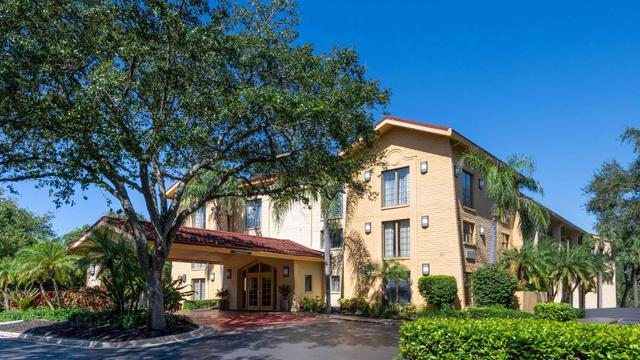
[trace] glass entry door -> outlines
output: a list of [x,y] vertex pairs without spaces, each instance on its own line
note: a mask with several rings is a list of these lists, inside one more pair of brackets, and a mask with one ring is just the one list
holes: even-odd
[[247,310],[273,310],[274,304],[274,291],[273,270],[270,266],[263,264],[256,264],[256,265],[247,270],[247,290],[246,294],[247,298]]

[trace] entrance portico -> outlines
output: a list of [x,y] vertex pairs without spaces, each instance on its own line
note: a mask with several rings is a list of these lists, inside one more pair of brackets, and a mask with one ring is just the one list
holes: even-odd
[[[231,310],[247,310],[268,311],[279,310],[280,295],[276,289],[283,284],[289,285],[292,291],[291,302],[291,310],[297,310],[302,298],[322,297],[324,293],[323,286],[323,253],[306,247],[293,241],[256,236],[246,234],[187,227],[180,227],[177,234],[168,257],[170,261],[217,264],[222,265],[222,288],[229,291],[228,303]],[[92,235],[97,231],[107,231],[128,236],[128,223],[123,219],[103,217],[80,239],[71,245],[71,249],[80,249],[90,243]],[[155,233],[151,224],[147,222],[142,222],[143,231],[151,244],[154,240]]]

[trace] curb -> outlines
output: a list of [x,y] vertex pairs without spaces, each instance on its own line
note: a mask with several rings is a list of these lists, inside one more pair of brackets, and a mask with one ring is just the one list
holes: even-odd
[[362,317],[346,317],[338,315],[327,315],[328,319],[335,320],[350,321],[354,322],[371,323],[385,325],[402,325],[405,320],[385,319],[378,319]]
[[216,330],[206,327],[202,327],[187,333],[144,339],[115,342],[91,340],[85,340],[70,338],[65,338],[54,336],[44,336],[21,333],[0,331],[0,336],[7,338],[19,339],[37,342],[80,347],[91,348],[106,348],[110,349],[125,348],[141,348],[168,344],[196,339],[211,335],[216,334]]
[[0,322],[0,326],[14,324],[24,322],[24,320],[14,320],[16,321],[12,321]]

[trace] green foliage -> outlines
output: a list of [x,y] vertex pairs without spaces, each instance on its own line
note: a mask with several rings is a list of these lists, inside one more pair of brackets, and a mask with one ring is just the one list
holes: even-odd
[[399,349],[401,358],[407,360],[430,359],[571,359],[640,359],[640,327],[596,324],[561,323],[528,319],[498,319],[476,320],[424,319],[412,322],[405,322],[400,329],[401,334]]
[[420,278],[418,284],[419,292],[428,304],[434,305],[436,308],[441,309],[454,306],[457,296],[457,284],[455,278],[452,276],[438,275],[428,275]]
[[192,296],[194,292],[192,291],[184,291],[189,285],[182,285],[182,282],[179,280],[170,281],[172,280],[165,280],[163,285],[164,303],[165,311],[170,313],[174,313],[178,311],[183,307],[182,302],[187,298]]
[[546,320],[558,321],[563,322],[576,320],[579,314],[573,307],[567,304],[563,303],[539,303],[534,306],[534,314],[536,318]]
[[54,234],[50,223],[52,215],[38,216],[25,209],[19,207],[15,200],[6,198],[0,197],[0,235],[0,258],[14,256],[19,250],[40,241],[53,239]]
[[33,320],[63,321],[68,320],[72,315],[89,312],[88,310],[80,308],[49,309],[47,308],[38,308],[36,309],[9,311],[0,312],[0,322],[22,320],[26,321]]
[[37,289],[30,288],[26,290],[21,290],[16,288],[7,291],[7,298],[9,302],[14,304],[20,310],[26,310],[34,307],[34,303],[39,294]]
[[[397,260],[391,259],[383,259],[381,264],[373,263],[367,267],[367,271],[370,271],[370,279],[380,279],[380,293],[383,294],[382,301],[383,305],[390,303],[398,303],[399,299],[399,288],[398,284],[408,280],[410,275],[410,272],[408,268]],[[389,299],[386,293],[387,287],[390,281],[396,284],[393,299]]]
[[371,312],[371,307],[369,303],[365,298],[359,297],[352,298],[343,298],[339,299],[339,303],[341,311],[347,311],[355,315],[359,315],[368,316]]
[[303,297],[300,302],[299,309],[300,307],[300,311],[305,311],[313,313],[318,313],[323,311],[324,309],[324,300],[319,297],[311,298],[309,298]]
[[182,309],[185,310],[192,310],[210,308],[216,307],[218,304],[218,300],[216,299],[206,299],[204,300],[187,300],[183,302]]
[[517,282],[507,271],[494,265],[489,265],[476,270],[472,275],[472,292],[475,305],[482,307],[489,306],[499,306],[510,307],[513,301],[514,294],[517,288]]
[[548,283],[548,266],[546,254],[543,245],[534,246],[533,241],[530,240],[525,242],[525,245],[519,248],[510,249],[506,249],[501,252],[499,259],[499,264],[506,269],[517,278],[519,290],[546,290]]
[[[147,327],[149,324],[149,313],[145,310],[140,310],[122,314],[111,311],[91,312],[86,311],[73,313],[68,318],[69,321],[94,326],[107,326],[105,325],[115,326],[124,329],[130,329],[142,327]],[[167,313],[165,314],[169,325],[174,324],[184,324],[193,325],[193,323],[189,317]]]
[[491,307],[469,307],[462,311],[465,313],[466,318],[473,319],[485,319],[489,318],[512,319],[521,319],[532,318],[531,314],[517,310],[512,309],[499,306],[495,306]]

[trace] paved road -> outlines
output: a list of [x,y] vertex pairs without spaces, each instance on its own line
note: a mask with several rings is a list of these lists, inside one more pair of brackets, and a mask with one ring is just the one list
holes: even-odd
[[397,353],[398,327],[394,325],[389,325],[334,320],[326,322],[317,323],[294,327],[268,330],[250,333],[214,336],[190,341],[140,349],[86,349],[29,342],[20,340],[0,339],[0,359],[121,359],[132,358],[139,359],[170,359],[174,360],[187,358],[228,359],[248,359],[252,360],[263,359],[302,359],[306,360],[319,359],[383,359],[388,360],[393,358]]
[[640,308],[604,308],[602,309],[588,309],[585,313],[585,320],[588,322],[614,322],[620,324],[636,324],[640,323]]

